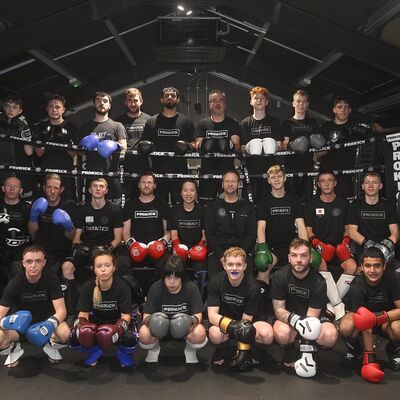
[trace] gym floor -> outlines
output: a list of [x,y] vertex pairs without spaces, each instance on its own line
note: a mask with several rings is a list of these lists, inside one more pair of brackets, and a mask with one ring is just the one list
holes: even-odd
[[400,372],[393,372],[387,367],[383,340],[378,346],[378,356],[385,371],[385,379],[379,384],[366,383],[359,375],[359,366],[353,369],[343,363],[344,344],[339,342],[332,351],[319,351],[319,370],[316,377],[307,379],[291,376],[280,370],[278,362],[283,351],[276,345],[254,348],[257,358],[264,361],[262,365],[249,372],[235,372],[226,367],[210,367],[209,362],[214,348],[210,343],[198,352],[200,363],[197,365],[185,366],[183,353],[184,343],[176,342],[163,342],[158,365],[144,363],[145,351],[139,349],[135,354],[136,366],[131,369],[122,369],[111,351],[103,356],[97,366],[91,368],[82,366],[83,354],[67,349],[60,350],[64,358],[59,364],[51,365],[47,360],[45,354],[28,343],[24,345],[25,352],[17,368],[0,367],[1,397],[8,400],[25,398],[67,400],[79,398],[96,400],[129,398],[144,399],[204,400],[204,398],[225,400],[232,399],[276,399],[283,400],[296,398],[303,396],[308,399],[364,399],[397,397]]

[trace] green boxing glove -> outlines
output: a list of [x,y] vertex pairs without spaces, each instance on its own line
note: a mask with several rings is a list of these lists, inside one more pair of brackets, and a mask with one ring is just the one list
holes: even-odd
[[258,271],[263,272],[267,271],[268,267],[272,263],[273,259],[272,254],[267,244],[265,243],[259,243],[258,245],[257,243],[255,250],[256,250],[254,259],[254,263],[255,267]]
[[314,249],[311,249],[311,259],[310,263],[311,267],[318,269],[322,261],[322,258],[320,253]]

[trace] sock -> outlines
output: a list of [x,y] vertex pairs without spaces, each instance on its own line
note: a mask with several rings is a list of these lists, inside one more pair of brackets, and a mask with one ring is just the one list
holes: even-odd
[[337,289],[340,297],[342,300],[347,293],[349,291],[351,282],[354,280],[355,276],[350,274],[342,273],[342,275],[341,275],[336,283]]
[[152,363],[156,363],[158,362],[159,354],[161,349],[159,343],[160,342],[149,344],[144,344],[140,342],[139,343],[140,347],[148,351],[147,355],[145,359],[145,362]]
[[341,298],[339,294],[338,289],[331,273],[332,272],[326,271],[319,271],[319,273],[323,276],[326,281],[327,287],[327,296],[332,306],[336,306],[338,304],[342,302]]
[[197,350],[202,348],[207,344],[208,340],[206,337],[203,342],[199,344],[195,344],[191,343],[186,340],[186,345],[184,350],[185,358],[187,364],[191,364],[198,363],[197,352]]

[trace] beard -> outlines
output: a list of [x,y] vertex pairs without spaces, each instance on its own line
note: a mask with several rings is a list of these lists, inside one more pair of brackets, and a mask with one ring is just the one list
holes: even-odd
[[101,110],[97,108],[95,108],[95,113],[99,115],[106,115],[108,112],[108,110]]
[[164,104],[164,107],[168,109],[174,109],[177,105],[177,103],[175,102],[166,102],[168,103]]

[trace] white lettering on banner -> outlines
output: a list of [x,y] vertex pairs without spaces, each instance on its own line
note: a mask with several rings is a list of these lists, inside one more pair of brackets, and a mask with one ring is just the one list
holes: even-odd
[[396,134],[386,135],[386,138],[387,142],[391,143],[391,144],[393,151],[392,157],[393,163],[393,179],[397,192],[400,191],[400,137],[400,133],[394,133]]
[[395,151],[397,152],[393,152],[393,161],[398,160],[400,160],[400,151]]

